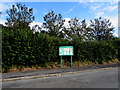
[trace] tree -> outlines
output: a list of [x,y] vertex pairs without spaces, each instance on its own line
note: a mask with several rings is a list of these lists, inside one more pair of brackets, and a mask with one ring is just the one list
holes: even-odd
[[[2,23],[1,25],[0,23],[0,30],[1,28],[2,27],[3,27]],[[2,12],[0,12],[0,17],[1,19]]]
[[44,21],[46,22],[43,23],[43,27],[47,30],[49,35],[51,36],[64,37],[63,30],[62,32],[63,28],[63,27],[65,20],[62,19],[62,15],[60,14],[55,14],[54,11],[51,11],[47,13],[48,14],[44,16]]
[[87,29],[88,31],[87,27],[88,29],[87,24],[85,19],[80,22],[80,20],[79,19],[75,17],[76,18],[74,18],[69,21],[68,20],[69,26],[69,27],[66,31],[67,34],[69,38],[77,38],[83,40],[83,39],[87,39],[88,32]]
[[0,18],[2,14],[2,13],[1,11],[0,14]]
[[96,19],[95,18],[93,22],[91,19],[90,23],[90,27],[92,30],[91,29],[92,37],[96,40],[107,40],[112,38],[113,37],[112,32],[114,28],[115,27],[111,26],[111,24],[110,20],[104,19],[103,19],[100,17]]
[[5,19],[7,20],[6,25],[10,27],[19,28],[19,29],[22,28],[29,28],[28,24],[29,26],[29,22],[30,24],[35,18],[33,15],[33,8],[29,8],[24,5],[23,5],[19,3],[15,4],[17,5],[12,5],[12,8],[8,10],[7,11],[8,17]]

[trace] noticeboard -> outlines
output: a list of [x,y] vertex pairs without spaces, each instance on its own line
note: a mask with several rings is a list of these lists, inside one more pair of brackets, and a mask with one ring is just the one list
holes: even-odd
[[73,54],[73,46],[59,46],[59,56],[72,56]]

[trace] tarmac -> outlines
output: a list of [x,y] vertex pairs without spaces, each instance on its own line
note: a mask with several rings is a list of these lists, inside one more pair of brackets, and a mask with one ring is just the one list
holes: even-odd
[[75,68],[71,67],[72,68],[68,67],[70,68],[64,68],[50,69],[39,70],[33,71],[28,71],[14,72],[2,73],[2,79],[0,79],[0,82],[12,81],[19,80],[31,79],[40,78],[52,77],[56,77],[64,75],[72,74],[77,73],[86,72],[96,70],[111,69],[109,68],[119,67],[119,63],[115,64],[111,64],[97,65],[84,66],[80,67],[73,67]]

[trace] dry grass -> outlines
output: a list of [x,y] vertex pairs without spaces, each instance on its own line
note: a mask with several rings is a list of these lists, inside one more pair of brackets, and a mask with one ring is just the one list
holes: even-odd
[[[14,66],[7,72],[13,72],[26,71],[32,71],[46,69],[59,68],[60,68],[60,64],[57,62],[53,63],[47,63],[43,66],[45,67],[41,67],[41,65],[35,65],[31,67],[25,67],[21,66],[17,67],[18,66]],[[86,61],[77,61],[73,62],[72,67],[79,67],[93,65],[98,65],[98,62],[92,63],[94,62],[88,61],[84,60]],[[120,61],[117,59],[111,59],[113,60],[109,60],[108,62],[102,62],[103,64],[107,64],[120,63]],[[70,65],[69,61],[67,61],[63,60],[62,64],[63,68],[69,68],[70,66]],[[2,71],[3,72],[5,72],[3,68]]]
[[120,61],[117,59],[113,59],[107,62],[110,64],[115,63],[120,63]]
[[90,61],[75,61],[73,64],[74,67],[79,67],[84,66],[92,65],[96,64]]

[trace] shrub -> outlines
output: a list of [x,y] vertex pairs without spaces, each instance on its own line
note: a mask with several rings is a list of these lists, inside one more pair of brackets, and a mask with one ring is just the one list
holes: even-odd
[[[70,45],[72,45],[74,48],[73,62],[77,62],[78,61],[83,62],[87,61],[95,63],[100,63],[109,62],[109,60],[113,59],[120,58],[119,52],[120,50],[119,46],[120,42],[120,39],[117,39],[109,41],[81,41],[81,39],[78,39],[76,38],[72,40],[69,40],[57,37],[50,36],[46,34],[36,32],[34,33],[29,29],[21,29],[23,30],[17,29],[13,29],[5,27],[2,31],[2,55],[3,53],[2,62],[2,66],[5,72],[9,71],[10,68],[14,66],[23,67],[21,66],[28,67],[28,66],[31,67],[36,65],[40,65],[44,67],[45,67],[49,66],[54,67],[54,62],[59,62],[59,57],[58,52],[59,46]],[[71,58],[69,57],[64,57],[68,60]]]

